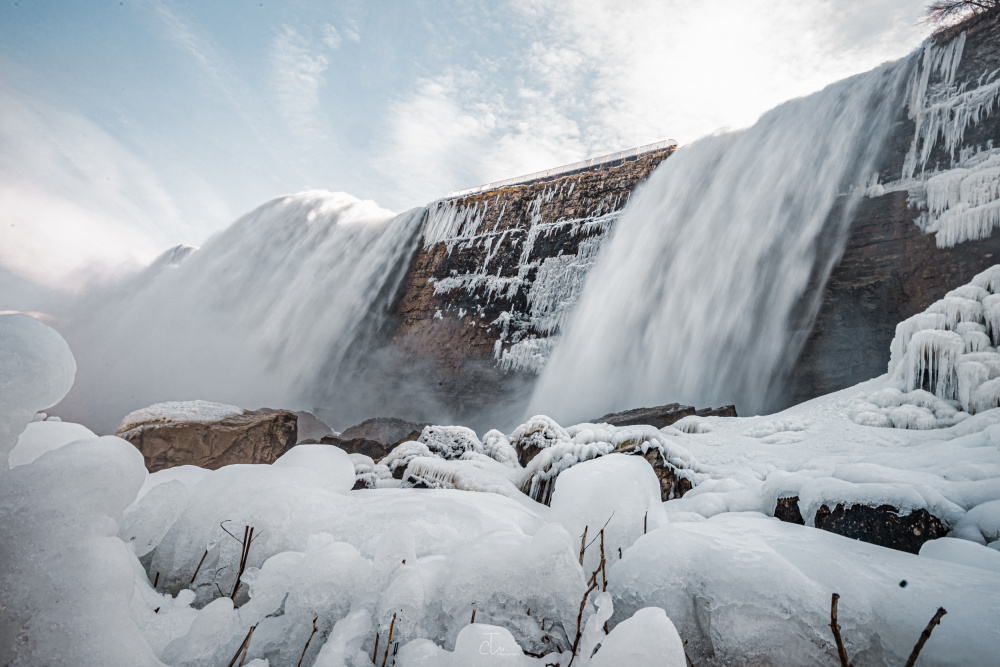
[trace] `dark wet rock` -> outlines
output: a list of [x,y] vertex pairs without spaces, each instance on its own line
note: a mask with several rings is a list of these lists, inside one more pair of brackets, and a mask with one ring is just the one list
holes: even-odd
[[[916,554],[925,542],[945,536],[948,532],[942,521],[923,508],[902,516],[894,506],[886,505],[874,507],[858,504],[848,507],[838,503],[832,510],[826,504],[820,507],[815,516],[815,527],[847,537],[889,548]],[[798,506],[798,497],[779,499],[773,516],[787,522],[805,524]]]
[[383,458],[392,450],[393,446],[385,444],[379,441],[367,438],[345,438],[341,436],[328,435],[323,437],[320,441],[321,444],[333,445],[343,450],[349,454],[362,454],[368,456],[377,462]]
[[643,456],[649,462],[658,478],[661,490],[661,500],[666,501],[682,497],[693,486],[690,480],[678,474],[679,468],[664,460],[658,448],[650,448]]
[[418,437],[423,428],[429,424],[407,421],[402,419],[387,417],[377,417],[368,419],[343,431],[339,437],[344,440],[365,439],[379,442],[386,445],[392,445],[401,441],[405,438],[409,439],[410,435],[415,432]]
[[593,423],[606,423],[616,426],[639,425],[649,425],[659,428],[672,424],[685,417],[694,415],[706,417],[708,416],[737,417],[735,406],[731,405],[718,408],[708,408],[698,409],[676,403],[646,408],[639,408],[608,414],[594,420]]

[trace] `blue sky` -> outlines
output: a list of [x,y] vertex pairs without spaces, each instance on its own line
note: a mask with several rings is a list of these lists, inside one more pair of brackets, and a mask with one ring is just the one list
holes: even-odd
[[76,288],[89,276],[130,263],[141,263],[175,243],[198,244],[246,211],[277,195],[313,188],[344,191],[401,212],[454,190],[669,137],[686,143],[721,128],[747,126],[769,107],[911,51],[928,31],[918,24],[926,0],[717,0],[713,2],[614,0],[451,2],[372,0],[367,2],[102,0],[74,1],[0,0],[0,215],[0,270],[50,286]]

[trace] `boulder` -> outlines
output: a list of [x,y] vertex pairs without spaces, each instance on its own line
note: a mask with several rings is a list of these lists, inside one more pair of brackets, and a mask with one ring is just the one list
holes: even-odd
[[310,444],[318,443],[323,437],[336,434],[332,428],[313,414],[313,413],[305,411],[298,411],[294,413],[297,419],[298,440],[299,444]]
[[335,446],[343,450],[349,454],[361,454],[369,457],[377,462],[384,458],[392,449],[393,445],[388,445],[376,440],[361,437],[355,438],[345,438],[341,436],[329,435],[321,438],[320,443]]
[[[925,542],[943,537],[948,533],[948,528],[937,518],[923,508],[902,516],[898,509],[890,505],[874,507],[858,504],[848,507],[838,503],[832,510],[826,504],[820,507],[815,516],[815,527],[847,537],[876,545],[916,554]],[[798,506],[798,497],[778,498],[774,516],[779,519],[791,523],[805,524]]]
[[704,417],[710,416],[731,417],[737,417],[735,406],[731,405],[715,408],[709,408],[697,409],[691,406],[685,406],[678,403],[667,404],[667,405],[645,408],[639,408],[608,414],[592,422],[595,423],[606,423],[616,426],[641,425],[651,425],[659,429],[672,424],[685,417],[694,415]]
[[385,445],[391,445],[402,441],[415,433],[412,439],[416,439],[424,427],[430,424],[412,422],[396,418],[376,417],[364,421],[343,431],[340,435],[343,440],[365,439],[379,442]]
[[297,443],[297,417],[289,411],[251,411],[232,406],[202,401],[157,404],[125,416],[115,434],[132,443],[143,455],[146,467],[152,472],[182,465],[193,465],[213,470],[232,464],[270,464]]
[[665,461],[658,448],[650,448],[643,456],[650,463],[659,481],[661,493],[661,498],[664,502],[682,497],[688,491],[693,487],[692,482],[686,478],[678,475],[678,468]]

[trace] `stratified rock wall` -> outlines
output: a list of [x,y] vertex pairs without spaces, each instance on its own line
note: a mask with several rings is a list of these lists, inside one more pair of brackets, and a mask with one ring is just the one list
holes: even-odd
[[494,424],[506,407],[513,416],[523,403],[581,289],[602,240],[613,227],[632,192],[670,153],[669,148],[609,167],[552,180],[502,188],[432,204],[424,228],[423,246],[414,256],[394,310],[397,326],[391,344],[406,365],[419,369],[420,381],[438,394],[435,398],[466,423],[477,423],[477,415],[488,410]]

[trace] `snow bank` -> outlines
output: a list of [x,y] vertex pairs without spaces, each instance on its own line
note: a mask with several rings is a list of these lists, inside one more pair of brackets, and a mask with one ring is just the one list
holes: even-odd
[[614,618],[624,618],[649,605],[661,607],[687,641],[687,653],[695,664],[836,664],[836,652],[829,626],[831,593],[840,593],[839,620],[848,652],[856,664],[902,664],[939,605],[949,612],[921,652],[921,663],[940,665],[990,664],[994,659],[994,641],[1000,616],[1000,603],[992,593],[1000,583],[1000,574],[884,549],[819,531],[804,533],[806,529],[771,519],[740,515],[724,515],[702,522],[672,523],[639,539],[609,571],[609,589],[616,601]]

